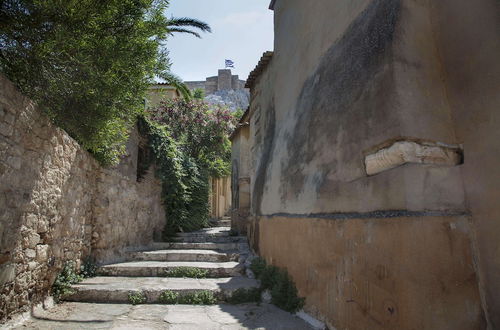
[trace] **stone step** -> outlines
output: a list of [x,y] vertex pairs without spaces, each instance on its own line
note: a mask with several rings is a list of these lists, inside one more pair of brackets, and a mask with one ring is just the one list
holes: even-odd
[[168,249],[203,249],[223,251],[232,251],[236,250],[241,251],[248,251],[249,247],[247,242],[241,242],[219,243],[206,242],[204,243],[195,243],[173,242],[154,242],[151,247],[151,249],[159,250]]
[[217,226],[230,227],[231,225],[231,220],[220,220],[217,222]]
[[230,243],[247,242],[247,236],[203,236],[185,236],[173,238],[175,242],[196,243]]
[[72,286],[75,293],[65,298],[66,301],[101,303],[129,303],[128,296],[129,293],[143,292],[147,299],[147,303],[158,303],[161,293],[167,290],[174,291],[180,294],[184,294],[204,290],[210,291],[217,295],[220,299],[230,297],[234,291],[240,288],[258,288],[258,281],[244,277],[235,277],[211,279],[171,278],[147,277],[96,277],[87,279],[80,283]]
[[196,231],[192,232],[178,233],[177,236],[180,237],[192,237],[196,236],[196,237],[200,236],[207,237],[219,237],[230,236],[230,232],[231,228],[226,226],[222,226],[224,227],[216,227],[206,228]]
[[167,250],[159,250],[136,252],[129,253],[129,259],[135,261],[191,261],[214,262],[218,262],[237,261],[239,257],[239,253],[222,253],[214,250],[202,249],[197,250],[195,249],[187,249],[175,250],[169,249]]
[[132,262],[128,262],[112,264],[99,267],[97,271],[98,275],[110,276],[141,277],[166,276],[167,271],[180,267],[194,267],[207,270],[210,277],[224,277],[241,276],[244,269],[244,265],[237,262],[222,262],[218,263],[214,262],[188,262],[156,261],[136,261]]

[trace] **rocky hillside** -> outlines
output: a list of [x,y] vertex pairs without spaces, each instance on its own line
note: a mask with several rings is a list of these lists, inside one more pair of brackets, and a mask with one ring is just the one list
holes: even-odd
[[249,91],[246,89],[241,89],[237,90],[223,90],[217,91],[212,94],[210,94],[205,97],[205,101],[211,104],[218,105],[222,105],[226,106],[233,111],[240,109],[244,110],[248,107],[249,103]]

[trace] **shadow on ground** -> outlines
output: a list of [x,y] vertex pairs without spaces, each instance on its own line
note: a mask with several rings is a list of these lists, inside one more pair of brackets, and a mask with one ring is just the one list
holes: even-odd
[[63,303],[47,311],[37,311],[31,320],[13,329],[52,329],[56,330],[63,329],[180,329],[264,329],[310,329],[307,324],[298,318],[269,304],[213,305],[209,306],[189,305],[139,305],[135,306],[122,304]]

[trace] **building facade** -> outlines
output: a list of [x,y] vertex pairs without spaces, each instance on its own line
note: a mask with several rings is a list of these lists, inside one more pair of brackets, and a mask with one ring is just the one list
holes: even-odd
[[167,99],[171,99],[180,98],[181,96],[180,92],[178,91],[176,87],[170,85],[165,83],[159,83],[153,85],[148,88],[147,95],[145,102],[146,108],[153,108],[159,105],[162,100]]
[[[249,217],[233,216],[233,226],[246,226],[252,246],[270,263],[287,269],[296,283],[300,294],[306,298],[306,310],[324,321],[333,329],[500,329],[500,203],[500,62],[500,18],[498,0],[445,0],[441,1],[387,0],[321,1],[277,0],[272,2],[275,18],[275,53],[266,53],[247,81],[251,94],[247,132],[239,131],[233,138],[233,160],[238,172],[233,174],[233,215],[248,206]],[[248,178],[249,201],[244,203],[241,184]]]

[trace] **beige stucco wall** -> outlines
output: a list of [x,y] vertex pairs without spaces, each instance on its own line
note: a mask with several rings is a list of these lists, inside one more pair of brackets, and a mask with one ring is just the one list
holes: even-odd
[[274,265],[287,268],[299,290],[299,295],[306,297],[306,311],[326,321],[330,329],[365,329],[369,330],[406,329],[466,330],[485,328],[476,283],[476,278],[470,246],[469,223],[467,217],[409,217],[385,219],[323,219],[311,217],[296,218],[280,217],[263,217],[257,222],[260,254]]
[[[127,248],[139,248],[152,242],[155,234],[161,233],[166,220],[161,201],[161,186],[151,171],[139,184],[133,174],[136,170],[121,166],[116,169],[104,169],[84,150],[62,130],[52,125],[29,99],[20,94],[8,80],[0,75],[0,321],[16,312],[27,310],[30,306],[39,302],[47,295],[56,276],[66,261],[72,260],[79,264],[83,258],[91,256],[98,264],[123,259]],[[127,164],[134,166],[134,162],[129,160]]]
[[215,219],[219,219],[229,214],[230,209],[231,205],[231,180],[229,176],[225,177],[219,178],[210,178],[209,183],[211,185],[210,200],[211,209],[210,210],[210,216]]
[[[253,247],[273,263],[288,268],[307,300],[306,308],[338,329],[481,329],[498,327],[499,258],[498,194],[499,170],[499,69],[499,2],[492,0],[445,2],[398,0],[362,1],[277,1],[275,5],[275,48],[273,58],[251,90],[250,124],[252,226],[249,234]],[[464,148],[464,164],[440,165],[432,159],[424,164],[406,164],[372,176],[366,174],[365,157],[397,141]],[[388,285],[378,278],[376,267],[400,274]],[[386,298],[396,305],[397,318],[388,310],[379,309]],[[337,295],[357,289],[354,303]],[[355,232],[356,239],[343,235],[348,230]],[[443,263],[453,269],[451,279]],[[342,269],[348,260],[350,269]]]
[[439,46],[439,54],[441,59],[443,76],[446,83],[446,91],[458,142],[463,143],[466,151],[464,164],[461,170],[463,175],[466,204],[472,215],[476,235],[481,279],[481,285],[484,290],[484,305],[489,317],[491,330],[500,328],[500,206],[500,124],[500,33],[500,2],[493,0],[470,1],[462,0],[451,1],[445,0],[434,4],[431,18],[435,27],[436,42]]
[[242,234],[247,232],[249,221],[249,214],[251,201],[250,184],[251,178],[250,165],[251,157],[249,140],[250,142],[250,126],[245,121],[232,136],[232,152],[231,156],[232,168],[231,184],[232,196],[231,223],[232,229]]
[[180,94],[175,87],[167,85],[154,85],[149,88],[147,92],[146,103],[146,108],[153,108],[159,106],[162,101],[168,99],[180,98]]

